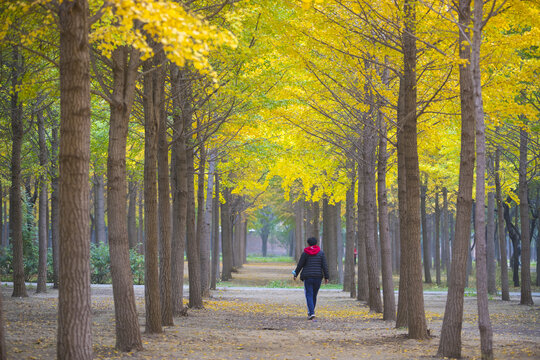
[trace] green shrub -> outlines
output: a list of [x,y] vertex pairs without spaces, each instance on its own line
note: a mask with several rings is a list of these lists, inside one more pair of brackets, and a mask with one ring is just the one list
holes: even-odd
[[138,253],[137,249],[130,249],[130,258],[131,272],[132,270],[134,284],[140,285],[144,283],[144,273],[145,269],[144,264],[144,256]]
[[91,244],[90,252],[91,270],[91,282],[101,284],[110,283],[110,264],[109,245],[102,243],[98,244]]

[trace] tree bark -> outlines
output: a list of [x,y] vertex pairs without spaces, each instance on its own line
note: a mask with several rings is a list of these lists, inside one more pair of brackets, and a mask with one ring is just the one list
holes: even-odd
[[222,281],[229,281],[232,277],[232,226],[230,216],[230,204],[231,200],[230,191],[232,191],[228,188],[223,188],[223,195],[225,202],[221,204],[221,216],[222,238],[222,275],[221,277]]
[[48,164],[48,152],[45,137],[45,127],[43,114],[40,110],[37,115],[38,123],[38,133],[40,153],[39,158],[41,169],[41,173],[39,179],[40,186],[39,199],[39,215],[38,238],[39,244],[38,275],[36,293],[46,293],[47,271],[48,230],[47,214],[48,212],[48,185],[46,181],[47,177],[45,175]]
[[[5,333],[5,318],[3,312],[3,296],[4,295],[0,294],[0,360],[7,360],[7,352],[5,338],[6,338]],[[1,197],[0,200],[1,202]]]
[[[495,247],[495,219],[494,221],[495,213],[495,194],[493,191],[489,191],[488,195],[487,210],[487,228],[486,237],[487,265],[488,287],[488,293],[491,295],[496,295],[497,291],[496,278]],[[491,189],[493,187],[493,182],[494,181],[490,180],[489,184]],[[492,166],[492,159],[489,160]]]
[[355,256],[354,252],[355,246],[355,213],[354,209],[355,205],[355,197],[354,193],[355,189],[355,177],[353,165],[348,165],[349,173],[349,188],[346,195],[346,228],[345,261],[345,266],[343,290],[350,293],[352,298],[356,298],[355,275]]
[[474,7],[473,40],[471,54],[471,61],[476,124],[476,156],[477,160],[476,171],[476,199],[475,216],[476,220],[474,224],[475,228],[476,246],[476,279],[477,295],[478,323],[480,334],[482,359],[493,359],[493,336],[491,323],[489,315],[488,300],[488,284],[485,222],[485,206],[486,146],[484,116],[481,80],[480,60],[481,34],[483,23],[483,4],[484,0],[475,0]]
[[59,277],[59,218],[60,214],[59,203],[59,188],[58,165],[58,153],[59,149],[58,128],[57,124],[55,123],[52,130],[51,149],[51,186],[52,190],[51,197],[51,229],[53,272],[53,288],[58,289],[59,283],[58,279]]
[[521,235],[521,241],[522,245],[521,254],[521,294],[520,305],[535,305],[532,299],[531,286],[530,261],[530,227],[529,210],[528,193],[527,170],[527,157],[528,135],[527,129],[523,127],[520,130],[520,144],[519,167],[519,187]]
[[206,207],[205,200],[205,173],[207,153],[203,143],[201,143],[201,139],[199,139],[199,146],[200,152],[198,169],[197,196],[197,207],[196,240],[199,245],[199,252],[201,288],[201,295],[205,297],[209,296],[209,292],[210,286],[209,282],[210,268],[210,240],[208,236],[208,231],[206,225],[205,211]]
[[295,262],[299,262],[298,261],[303,251],[303,245],[305,240],[304,237],[304,202],[303,198],[299,198],[295,204],[295,239],[294,237],[295,245]]
[[202,289],[202,294],[205,298],[210,296],[211,280],[211,274],[213,266],[211,259],[215,256],[211,257],[212,249],[212,230],[213,208],[213,199],[212,195],[214,184],[214,178],[216,158],[217,155],[215,150],[209,152],[208,167],[208,179],[207,183],[205,208],[203,216],[204,220],[201,237],[202,241],[201,256],[201,261],[202,263],[204,258],[203,253],[208,252],[207,269],[201,263]]
[[337,208],[335,204],[329,204],[327,197],[323,201],[323,237],[322,242],[324,246],[324,251],[327,259],[330,281],[337,284],[339,279],[338,275],[337,254],[337,237],[336,212]]
[[20,64],[21,60],[17,46],[13,46],[12,54],[13,58],[11,81],[11,120],[12,142],[11,167],[10,208],[10,226],[11,240],[13,255],[12,265],[13,269],[13,290],[12,297],[28,297],[25,282],[23,251],[23,241],[22,230],[23,228],[21,184],[21,153],[23,141],[23,122],[22,103],[18,97],[18,92],[17,88],[21,82],[20,78],[21,74]]
[[387,131],[385,122],[382,113],[378,113],[379,140],[378,149],[378,165],[377,167],[378,173],[377,177],[378,183],[377,195],[378,194],[379,225],[381,256],[382,284],[383,288],[383,320],[396,320],[394,286],[392,274],[392,260],[391,245],[389,231],[389,223],[387,199],[386,179],[387,159]]
[[439,204],[439,193],[436,189],[435,198],[435,238],[435,258],[436,278],[436,282],[439,287],[441,284],[441,261],[440,226],[440,216],[441,214]]
[[172,160],[173,164],[172,168],[173,198],[173,215],[172,254],[171,258],[172,264],[172,289],[173,311],[176,316],[185,313],[183,303],[184,265],[184,258],[186,239],[187,211],[187,178],[186,137],[184,124],[189,121],[183,118],[191,118],[191,84],[185,72],[180,70],[177,66],[171,64],[171,85],[173,92],[177,96],[173,96],[173,107],[175,110],[173,114],[173,154]]
[[174,311],[173,307],[172,290],[172,236],[170,191],[169,172],[169,159],[168,126],[164,88],[165,84],[165,71],[162,64],[166,61],[163,52],[158,51],[154,57],[154,63],[157,68],[154,76],[156,103],[154,104],[156,113],[159,117],[158,136],[157,162],[158,172],[159,226],[159,277],[161,316],[161,321],[163,326],[170,326],[174,325],[173,316]]
[[365,188],[364,184],[365,180],[364,175],[364,166],[362,162],[358,162],[358,167],[358,217],[357,242],[358,264],[358,270],[357,268],[358,275],[357,300],[362,301],[368,301],[369,297],[368,275],[366,249],[366,210],[364,204],[365,192]]
[[90,233],[89,172],[90,150],[90,88],[88,32],[88,5],[85,0],[67,1],[61,3],[58,8],[60,40],[60,108],[61,112],[59,165],[60,173],[60,221],[59,226],[60,268],[59,279],[57,354],[58,359],[92,359],[93,354],[92,346],[90,288]]
[[113,85],[112,102],[110,106],[110,116],[109,143],[107,165],[107,181],[108,235],[109,249],[111,261],[111,274],[115,311],[116,333],[116,348],[122,351],[141,350],[142,346],[137,312],[133,287],[133,278],[130,267],[129,246],[127,235],[126,193],[127,189],[126,176],[126,148],[129,120],[134,97],[136,76],[139,63],[139,52],[125,47],[119,47],[113,53],[112,57]]
[[145,253],[145,310],[146,318],[145,331],[150,334],[162,332],[159,272],[158,251],[158,228],[157,177],[157,149],[159,125],[159,91],[157,87],[156,70],[151,59],[143,62],[144,80],[144,107],[145,129],[144,172],[144,193],[146,230]]
[[448,203],[447,188],[443,186],[443,198],[442,221],[442,255],[443,267],[446,271],[447,283],[449,285],[451,277],[450,252],[449,229],[449,218],[450,216],[448,208]]
[[430,284],[432,283],[430,271],[431,265],[431,251],[430,240],[428,234],[427,224],[426,203],[427,182],[428,180],[426,175],[425,183],[421,187],[421,219],[422,235],[423,255],[424,277],[426,283]]
[[131,179],[128,186],[128,210],[127,214],[128,234],[128,241],[130,249],[134,249],[137,244],[137,237],[136,216],[137,194],[137,184]]
[[95,197],[94,206],[95,204],[94,211],[96,227],[96,235],[95,240],[96,244],[102,244],[106,242],[105,221],[105,208],[104,185],[104,180],[102,174],[94,174],[94,195]]
[[[219,203],[219,177],[217,171],[214,176],[215,177],[214,194],[212,200],[212,237],[213,241],[212,254],[212,270],[211,285],[211,289],[216,290],[216,284],[219,278],[220,262],[220,244]],[[206,196],[212,196],[211,194]]]
[[465,63],[460,65],[460,90],[462,127],[461,132],[461,148],[459,184],[455,230],[455,236],[452,248],[451,277],[450,277],[448,294],[438,350],[438,355],[457,358],[461,357],[461,333],[463,317],[463,300],[466,277],[467,258],[469,250],[470,229],[472,202],[472,189],[474,177],[474,158],[475,124],[472,76],[470,66],[470,34],[468,27],[471,19],[470,0],[459,0],[459,47],[460,57]]
[[398,304],[396,324],[396,328],[406,327],[408,323],[408,302],[406,294],[407,282],[408,275],[405,267],[406,263],[404,254],[406,245],[405,240],[405,236],[406,232],[405,225],[407,208],[406,203],[406,185],[405,178],[406,172],[404,155],[403,136],[403,129],[405,117],[404,100],[404,93],[405,89],[403,79],[400,78],[397,116],[397,121],[398,125],[397,132],[397,151],[398,173],[398,202],[399,206],[398,223],[398,231],[399,235],[397,243],[399,244],[399,283]]
[[405,256],[401,259],[406,263],[405,267],[407,274],[407,286],[406,290],[408,311],[408,337],[414,339],[424,339],[428,337],[424,308],[422,277],[420,221],[420,186],[417,139],[417,116],[416,112],[417,98],[416,67],[417,54],[415,33],[416,11],[414,1],[405,0],[404,6],[405,18],[405,28],[403,34],[404,71],[403,79],[404,83],[404,115],[403,138],[405,170],[406,200],[407,211],[405,215],[406,231],[404,235],[405,243]]
[[365,215],[366,253],[369,291],[368,302],[371,311],[382,313],[383,309],[382,301],[380,293],[379,272],[379,257],[376,245],[376,231],[375,227],[377,214],[376,197],[376,181],[375,176],[376,158],[375,158],[377,139],[373,123],[369,123],[364,130],[364,150],[365,155],[364,178],[364,201]]

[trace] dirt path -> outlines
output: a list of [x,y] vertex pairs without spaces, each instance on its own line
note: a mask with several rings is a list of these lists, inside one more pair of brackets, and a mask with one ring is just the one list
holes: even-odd
[[[366,306],[339,290],[321,289],[317,307],[317,321],[307,321],[302,289],[244,288],[228,288],[214,291],[202,310],[190,310],[188,316],[175,319],[175,326],[165,328],[163,334],[155,335],[143,334],[144,351],[125,354],[114,351],[114,320],[112,290],[110,286],[97,286],[92,288],[94,350],[96,359],[361,359],[403,359],[436,358],[446,295],[429,293],[425,295],[426,318],[433,338],[423,341],[406,339],[406,329],[395,329],[392,322],[382,322],[380,314],[371,314]],[[10,297],[12,288],[3,287],[8,356],[12,359],[55,359],[56,333],[57,291],[51,289],[46,295],[36,295],[30,290],[31,298],[15,299]],[[494,331],[495,357],[509,359],[540,359],[540,307],[519,306],[518,298],[513,297],[511,302],[490,300],[490,310]],[[243,286],[279,281],[289,283],[290,264],[252,264],[245,266],[235,277],[235,284]],[[475,298],[466,296],[463,329],[463,357],[474,358],[479,356],[479,333],[477,327]],[[144,332],[144,292],[142,287],[136,287],[137,304],[139,311],[141,328]],[[540,304],[540,297],[534,297],[535,304]]]

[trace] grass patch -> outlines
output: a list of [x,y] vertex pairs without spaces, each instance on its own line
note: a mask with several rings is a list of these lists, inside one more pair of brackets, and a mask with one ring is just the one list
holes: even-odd
[[290,263],[294,262],[293,258],[288,256],[268,256],[264,257],[262,256],[248,255],[247,258],[247,262],[250,263]]

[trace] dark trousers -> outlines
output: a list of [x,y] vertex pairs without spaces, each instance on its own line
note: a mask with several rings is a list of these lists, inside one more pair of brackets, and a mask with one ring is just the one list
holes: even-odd
[[308,312],[308,316],[315,314],[315,308],[317,299],[317,295],[320,288],[322,282],[322,278],[305,278],[304,281],[304,287]]

